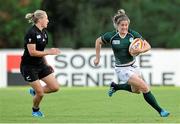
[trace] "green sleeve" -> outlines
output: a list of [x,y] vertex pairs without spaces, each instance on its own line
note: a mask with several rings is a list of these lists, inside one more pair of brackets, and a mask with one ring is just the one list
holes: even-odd
[[114,32],[109,32],[105,33],[101,36],[101,40],[104,41],[102,42],[106,44],[111,42],[111,38],[116,34],[116,31],[112,31]]
[[144,40],[144,38],[137,32],[131,29],[129,29],[128,32],[133,35],[134,38],[140,38]]

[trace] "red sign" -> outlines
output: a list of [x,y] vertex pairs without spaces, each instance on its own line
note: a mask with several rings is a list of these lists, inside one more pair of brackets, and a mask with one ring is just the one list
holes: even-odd
[[8,72],[15,73],[20,73],[20,69],[21,55],[8,55],[7,58],[7,68]]

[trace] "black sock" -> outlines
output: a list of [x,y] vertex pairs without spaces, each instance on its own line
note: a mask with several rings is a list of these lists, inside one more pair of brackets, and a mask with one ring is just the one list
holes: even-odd
[[35,107],[32,108],[33,112],[35,112],[39,111],[40,108],[33,108]]
[[144,98],[146,101],[147,102],[156,110],[160,113],[162,109],[158,104],[155,98],[151,92],[150,91],[147,93],[143,93]]
[[112,86],[113,86],[115,90],[125,90],[131,92],[132,92],[131,86],[130,85],[126,83],[127,84],[117,84],[113,83]]

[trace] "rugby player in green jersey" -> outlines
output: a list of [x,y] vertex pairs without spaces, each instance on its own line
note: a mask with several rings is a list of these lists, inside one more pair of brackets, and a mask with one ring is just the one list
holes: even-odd
[[142,49],[138,49],[134,50],[134,54],[137,54],[146,52],[151,49],[151,47],[147,41],[137,32],[130,29],[129,28],[130,21],[128,17],[123,9],[121,9],[114,15],[113,19],[113,23],[116,30],[117,31],[108,32],[104,34],[98,38],[97,37],[95,46],[96,50],[96,58],[93,63],[97,66],[99,64],[100,60],[100,50],[102,45],[106,44],[110,44],[112,48],[114,54],[115,60],[115,70],[118,77],[120,81],[125,83],[123,83],[117,84],[113,82],[110,84],[110,89],[107,94],[111,97],[116,91],[121,90],[125,90],[134,93],[138,93],[138,94],[142,93],[145,100],[148,103],[159,113],[161,117],[165,117],[169,116],[170,113],[159,106],[155,98],[151,92],[149,87],[147,83],[142,79],[141,73],[139,67],[134,64],[135,62],[135,57],[130,55],[129,50],[129,46],[132,41],[136,38],[140,38],[143,39],[144,45]]

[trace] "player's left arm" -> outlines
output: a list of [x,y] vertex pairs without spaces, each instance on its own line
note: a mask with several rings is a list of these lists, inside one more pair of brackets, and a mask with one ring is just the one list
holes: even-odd
[[151,48],[150,44],[145,40],[141,39],[143,40],[143,47],[141,48],[133,49],[133,51],[131,51],[131,54],[137,54],[144,53],[150,50]]
[[143,40],[143,46],[141,50],[139,51],[142,53],[144,53],[150,50],[151,49],[151,45],[145,40]]
[[143,41],[143,48],[135,50],[134,52],[141,53],[143,53],[149,51],[151,48],[150,44],[137,32],[131,29],[128,30],[130,34],[131,33],[135,38],[141,38]]

